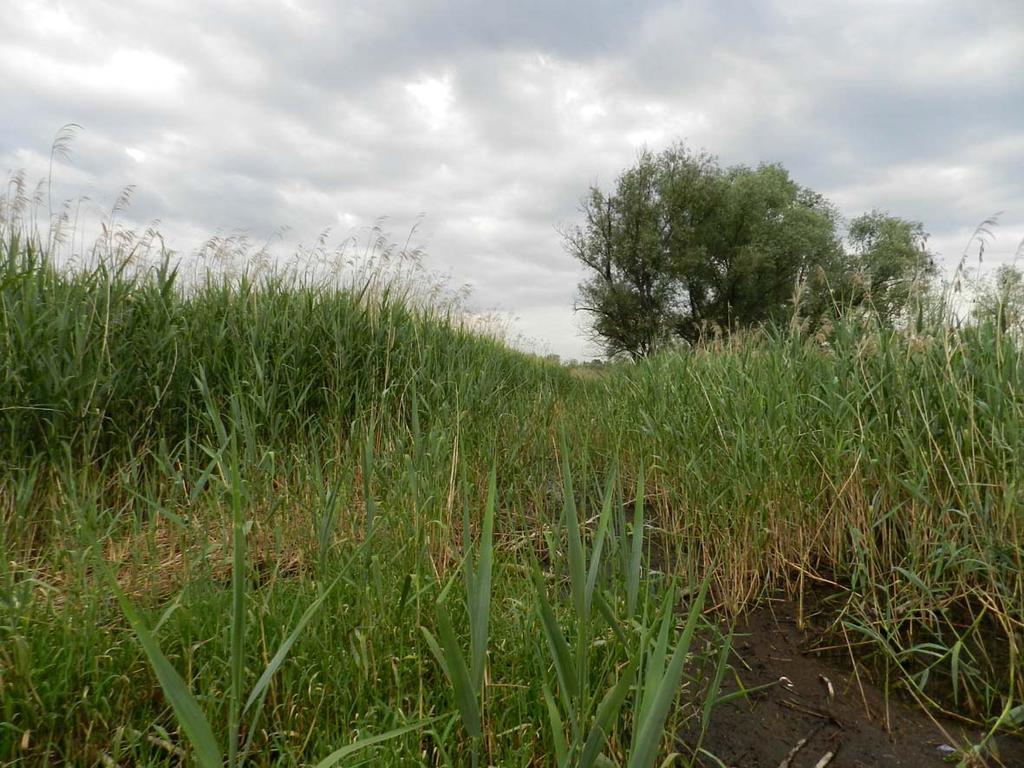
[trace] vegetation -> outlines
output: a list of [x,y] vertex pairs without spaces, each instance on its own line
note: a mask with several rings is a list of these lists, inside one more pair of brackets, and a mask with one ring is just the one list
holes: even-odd
[[[549,763],[592,765],[604,759],[649,766],[662,745],[664,729],[688,714],[671,706],[683,670],[693,675],[691,703],[713,699],[700,670],[719,661],[686,652],[697,622],[710,632],[697,605],[680,641],[674,630],[678,578],[647,571],[643,494],[630,517],[621,502],[632,486],[612,481],[614,457],[574,450],[559,468],[556,435],[573,424],[559,415],[578,388],[568,373],[466,329],[454,311],[431,307],[376,272],[345,282],[311,282],[272,273],[182,283],[168,261],[146,268],[129,238],[99,243],[94,268],[59,270],[23,228],[3,231],[0,282],[3,427],[0,651],[3,760],[174,764],[184,750],[198,764],[348,763],[369,758],[394,764]],[[600,531],[593,537],[584,523],[592,509],[602,510]]]
[[1024,521],[1021,514],[1024,365],[1017,336],[988,319],[957,330],[937,309],[903,331],[854,312],[810,334],[801,322],[709,340],[696,348],[595,368],[583,377],[470,329],[455,306],[424,297],[375,269],[312,278],[270,271],[184,278],[167,258],[149,264],[137,239],[107,236],[76,270],[64,269],[25,222],[8,217],[0,230],[0,423],[0,760],[110,764],[308,764],[653,766],[675,751],[685,765],[703,755],[700,737],[682,743],[670,735],[706,727],[728,665],[728,618],[781,588],[803,603],[825,586],[834,631],[885,678],[931,707],[1005,731],[1024,722]]
[[869,308],[874,317],[889,326],[899,319],[936,272],[922,226],[875,210],[849,222],[847,247],[842,243],[839,214],[823,196],[794,182],[780,164],[722,169],[710,155],[692,152],[680,143],[657,155],[644,151],[633,166],[621,174],[611,195],[593,187],[582,204],[584,224],[563,230],[566,249],[587,268],[577,308],[590,314],[593,337],[609,355],[644,357],[676,340],[692,345],[706,336],[771,323],[784,324],[795,315],[817,324],[855,310]]
[[[1015,263],[1000,265],[995,271],[993,278],[982,285],[974,304],[974,319],[982,323],[991,322],[1002,332],[1020,334],[1024,329],[1024,275]],[[1023,251],[1018,248],[1018,256]]]

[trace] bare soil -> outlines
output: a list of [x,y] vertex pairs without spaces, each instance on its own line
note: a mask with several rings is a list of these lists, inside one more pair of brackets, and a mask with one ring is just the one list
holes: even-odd
[[[736,625],[732,663],[745,689],[787,678],[792,686],[777,686],[716,706],[702,746],[730,768],[908,768],[956,765],[961,755],[951,755],[952,750],[980,742],[983,734],[960,723],[932,718],[919,707],[890,696],[888,702],[880,689],[832,655],[815,652],[821,641],[815,633],[798,630],[794,605],[785,601],[775,601],[750,613]],[[1000,736],[979,765],[1024,768],[1024,742]],[[680,752],[689,755],[697,733],[680,733]],[[723,682],[723,694],[737,690],[736,681],[728,676]],[[703,757],[699,765],[717,767],[716,761]]]

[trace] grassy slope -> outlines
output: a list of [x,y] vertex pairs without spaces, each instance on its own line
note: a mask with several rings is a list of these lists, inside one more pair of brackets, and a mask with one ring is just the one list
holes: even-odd
[[[558,446],[560,432],[592,534],[605,479],[620,470],[610,497],[628,501],[644,466],[647,524],[655,533],[661,566],[692,584],[711,571],[716,600],[733,610],[779,584],[797,588],[823,577],[849,588],[836,616],[910,676],[928,672],[926,692],[960,713],[993,718],[1024,695],[1019,666],[1024,599],[1020,490],[1022,356],[1011,340],[987,330],[900,336],[840,327],[827,346],[782,335],[611,370],[601,379],[584,379],[463,329],[457,314],[417,306],[392,284],[368,282],[342,290],[276,278],[207,282],[182,293],[166,269],[136,278],[111,266],[72,275],[51,270],[28,244],[7,233],[0,271],[0,394],[3,570],[0,574],[0,759],[174,760],[152,737],[176,726],[155,678],[103,575],[103,562],[146,616],[171,662],[189,681],[219,734],[226,728],[231,670],[230,468],[239,469],[248,535],[246,680],[250,685],[300,614],[334,577],[342,577],[274,679],[254,743],[265,758],[301,764],[363,735],[455,710],[456,699],[420,628],[437,633],[434,605],[446,584],[457,595],[466,535],[476,538],[490,467],[496,467],[499,499],[482,751],[493,764],[548,764],[555,748],[543,688],[562,696],[538,625],[532,559],[539,556],[556,607],[597,699],[623,669],[635,640],[617,641],[608,621],[581,622],[564,586],[573,569]],[[462,764],[475,748],[458,719],[446,718],[379,751],[395,761]],[[652,626],[658,596],[631,625],[619,602],[619,564],[628,561],[626,513],[617,503],[600,584],[622,626]],[[624,759],[635,728],[625,715],[614,726],[606,753]],[[237,437],[238,461],[225,463],[220,426]],[[701,691],[690,691],[672,717],[687,717],[701,702]],[[664,595],[666,581],[654,574],[642,586],[646,595]],[[376,535],[364,543],[367,507],[377,509]],[[465,627],[465,613],[453,608],[456,627]]]

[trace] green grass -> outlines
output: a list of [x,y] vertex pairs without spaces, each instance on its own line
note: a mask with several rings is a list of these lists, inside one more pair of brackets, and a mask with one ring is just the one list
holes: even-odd
[[616,372],[606,385],[613,389],[618,430],[625,454],[650,453],[660,520],[679,544],[674,568],[690,568],[695,561],[728,564],[718,573],[718,595],[737,609],[765,588],[784,583],[797,590],[817,584],[830,587],[836,625],[880,655],[925,697],[957,714],[995,715],[1024,698],[1020,668],[1024,614],[1024,517],[1021,452],[1024,447],[1024,368],[1017,340],[985,325],[953,332],[934,320],[920,333],[894,333],[848,326],[834,330],[827,346],[783,334],[746,339],[683,357],[666,357]]
[[999,728],[1021,727],[1024,566],[1022,551],[1022,358],[1017,340],[986,325],[950,331],[938,316],[911,333],[878,331],[867,321],[833,328],[825,344],[787,328],[580,377],[471,329],[455,305],[422,298],[407,278],[388,279],[371,270],[317,280],[270,272],[183,279],[167,261],[146,269],[128,240],[105,239],[86,268],[59,269],[27,227],[5,220],[0,223],[0,501],[0,761],[175,765],[182,750],[199,763],[317,764],[530,765],[657,765],[672,750],[688,761],[700,748],[669,737],[686,719],[706,725],[728,657],[718,623],[780,587],[809,607],[825,585],[833,628],[886,678],[931,706]]

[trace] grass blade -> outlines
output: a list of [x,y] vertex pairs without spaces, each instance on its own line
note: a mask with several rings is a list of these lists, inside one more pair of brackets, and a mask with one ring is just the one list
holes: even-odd
[[435,636],[425,627],[420,626],[420,629],[427,643],[429,649],[441,668],[443,673],[447,679],[451,680],[451,675],[449,671],[446,659],[443,651]]
[[541,577],[537,573],[537,610],[541,620],[542,630],[546,638],[562,692],[567,701],[574,701],[579,695],[579,683],[570,649],[544,592]]
[[471,636],[471,674],[474,690],[479,691],[482,687],[485,667],[488,638],[493,560],[493,532],[496,501],[496,471],[493,467],[490,472],[488,495],[479,547],[479,558],[473,577],[472,599],[469,604]]
[[456,702],[466,730],[470,737],[476,739],[482,735],[481,717],[479,706],[464,656],[461,652],[447,611],[440,604],[436,610],[440,644],[446,663],[449,681],[453,688],[456,698]]
[[109,580],[122,610],[132,627],[142,647],[164,693],[172,707],[179,725],[192,745],[196,762],[202,768],[223,768],[223,758],[209,722],[183,680],[163,654],[158,643],[145,626],[141,618],[111,574]]
[[631,545],[629,567],[627,578],[627,611],[629,616],[636,616],[640,582],[643,564],[642,560],[644,536],[645,473],[644,467],[641,463],[638,475],[636,493],[635,507],[631,535]]
[[229,699],[228,764],[233,767],[238,763],[239,731],[245,667],[244,641],[245,633],[246,544],[246,535],[243,517],[243,496],[240,462],[236,434],[233,429],[230,438],[230,465],[228,469],[231,484],[232,530],[232,570],[231,581],[232,589],[230,647],[231,678]]
[[596,764],[613,725],[634,681],[638,665],[638,655],[634,655],[617,682],[605,695],[599,706],[579,760],[579,768],[589,768]]
[[713,680],[711,685],[706,693],[706,698],[702,710],[701,729],[702,735],[706,732],[714,705],[717,703],[718,694],[728,661],[728,657],[732,647],[732,634],[730,633],[720,649]]
[[584,553],[571,472],[568,456],[568,450],[563,432],[562,445],[564,486],[563,523],[567,528],[569,573],[574,606],[581,621],[585,621],[588,615],[585,597],[586,571],[586,559]]
[[376,512],[376,504],[372,492],[371,484],[374,458],[373,433],[372,429],[367,433],[362,460],[362,476],[364,503],[365,503],[364,536],[368,539],[372,533]]
[[332,768],[340,761],[370,747],[381,744],[406,734],[422,728],[427,725],[441,719],[446,716],[437,717],[418,721],[414,723],[391,730],[385,733],[360,739],[353,743],[338,749],[316,764],[315,768]]
[[[628,767],[633,768],[650,768],[654,763],[661,743],[668,714],[677,693],[684,663],[700,616],[701,616],[709,582],[706,578],[695,601],[691,606],[683,633],[663,674],[658,667],[655,671],[658,677],[657,682],[645,692],[645,697],[649,692],[652,698],[641,711],[641,719]],[[670,601],[668,611],[662,616],[662,634],[675,622]],[[712,692],[706,701],[713,702],[716,694]]]
[[[670,637],[674,621],[675,597],[676,591],[674,583],[667,591],[663,599],[660,614],[661,618],[657,637],[653,648],[648,652],[643,684],[641,688],[641,697],[636,715],[636,722],[642,725],[655,698],[662,679],[664,675]],[[634,731],[633,747],[635,751],[641,731],[639,725]]]
[[601,557],[604,542],[610,525],[612,509],[613,491],[617,473],[613,471],[609,476],[605,490],[599,522],[592,549],[589,570],[586,582],[584,603],[586,616],[590,615],[593,602],[593,595],[600,567]]
[[549,686],[546,681],[542,683],[542,690],[549,718],[555,752],[557,766],[565,766],[568,760],[568,748],[565,738],[564,725]]
[[269,684],[273,676],[283,663],[294,644],[341,579],[340,575],[336,580],[329,585],[323,592],[305,611],[291,632],[281,644],[251,691],[242,711],[243,716],[247,713],[256,700],[261,696]]

